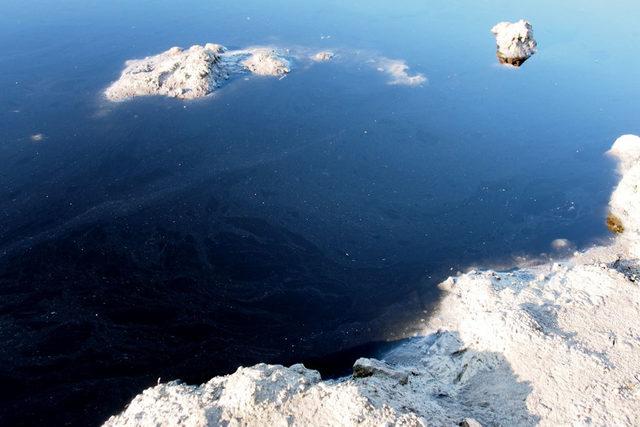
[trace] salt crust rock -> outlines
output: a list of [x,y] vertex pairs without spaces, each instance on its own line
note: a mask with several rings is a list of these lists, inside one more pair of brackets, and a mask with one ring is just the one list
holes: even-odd
[[482,425],[476,420],[472,418],[466,418],[458,425],[461,427],[482,427]]
[[334,56],[333,52],[327,51],[320,51],[315,54],[311,57],[313,61],[319,62],[323,62],[330,61]]
[[[106,98],[114,102],[127,100],[138,96],[159,95],[184,99],[196,99],[209,95],[224,84],[230,77],[247,73],[263,76],[283,77],[291,71],[291,62],[287,57],[316,62],[328,61],[334,58],[334,53],[330,51],[321,51],[311,55],[307,51],[304,55],[270,47],[259,46],[238,50],[228,50],[221,45],[208,43],[203,46],[195,45],[186,50],[178,47],[174,47],[157,55],[126,61],[125,66],[118,80],[112,83],[104,92]],[[422,73],[409,74],[409,67],[405,61],[375,55],[366,62],[373,64],[380,72],[387,74],[391,85],[418,86],[428,81]],[[348,52],[347,56],[357,58],[357,52]]]
[[640,137],[633,135],[624,135],[617,139],[608,153],[610,155],[618,160],[621,177],[620,181],[613,193],[609,204],[611,213],[621,221],[625,230],[620,237],[634,257],[640,257]]
[[559,238],[560,239],[556,239],[551,242],[551,247],[556,251],[560,252],[569,250],[573,248],[573,244],[568,240],[567,239]]
[[265,76],[281,76],[290,72],[289,63],[286,59],[282,58],[274,49],[266,48],[257,48],[250,51],[250,56],[241,63],[253,74]]
[[161,95],[184,99],[194,99],[203,97],[211,93],[232,75],[246,71],[263,76],[281,76],[290,72],[290,64],[277,49],[265,47],[256,47],[242,50],[228,51],[221,45],[208,43],[204,46],[195,45],[185,50],[175,47],[156,55],[136,60],[129,60],[119,79],[105,90],[105,97],[112,101],[122,101],[136,96]]
[[353,364],[353,378],[363,378],[376,375],[379,376],[391,378],[395,378],[401,384],[407,384],[408,380],[408,374],[403,371],[395,369],[385,363],[385,362],[374,359],[364,358],[360,358]]
[[520,20],[514,23],[508,22],[501,22],[492,27],[491,32],[496,36],[497,50],[497,56],[501,63],[505,63],[516,66],[519,66],[531,56],[536,53],[537,44],[534,38],[531,24],[528,21]]
[[621,180],[612,197],[611,208],[623,220],[631,235],[617,239],[609,246],[594,247],[563,262],[518,269],[508,272],[472,271],[441,283],[445,294],[423,337],[398,346],[386,355],[384,362],[368,359],[358,359],[354,368],[355,376],[336,380],[321,381],[319,374],[300,365],[288,367],[261,364],[248,368],[239,368],[234,374],[215,378],[200,386],[189,386],[173,382],[153,387],[136,396],[123,413],[107,420],[106,426],[190,425],[359,425],[368,426],[393,424],[447,426],[510,425],[636,425],[640,407],[640,292],[637,281],[640,268],[636,246],[630,245],[637,238],[640,174],[640,137],[624,136],[617,140],[609,152],[620,160]]

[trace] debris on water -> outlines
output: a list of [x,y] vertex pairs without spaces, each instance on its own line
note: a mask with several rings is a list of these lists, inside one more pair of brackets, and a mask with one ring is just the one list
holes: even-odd
[[329,61],[334,58],[334,53],[330,51],[321,51],[312,56],[312,59],[317,62],[324,62]]
[[378,71],[387,74],[389,77],[389,84],[392,85],[415,86],[419,86],[427,82],[427,78],[421,73],[417,73],[411,74],[409,71],[409,67],[404,60],[396,59],[392,59],[385,57],[378,57],[373,63]]
[[31,141],[36,142],[41,142],[45,140],[46,138],[47,137],[43,134],[41,133],[37,133],[30,136]]

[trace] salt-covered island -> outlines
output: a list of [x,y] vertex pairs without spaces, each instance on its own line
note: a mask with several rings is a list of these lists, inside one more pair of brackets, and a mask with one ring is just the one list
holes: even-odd
[[[292,62],[307,60],[313,63],[330,62],[336,54],[332,51],[322,50],[310,54],[289,49],[267,46],[256,46],[235,50],[231,50],[219,44],[207,43],[203,45],[194,45],[187,49],[173,47],[161,53],[140,59],[132,59],[125,62],[125,66],[119,78],[103,91],[106,99],[113,102],[125,101],[136,97],[156,95],[189,100],[203,98],[213,93],[233,77],[245,74],[282,78],[292,71]],[[404,60],[389,58],[373,54],[366,62],[389,77],[389,84],[394,85],[417,86],[426,82],[426,77],[420,73],[409,73],[409,67]],[[347,56],[357,57],[352,51]]]
[[640,196],[640,137],[629,135],[618,138],[608,153],[618,160],[620,180],[611,197],[609,223],[616,223],[618,235],[608,244],[580,252],[563,261],[505,271],[470,271],[441,283],[445,295],[421,338],[399,346],[381,360],[360,359],[355,363],[352,376],[335,380],[322,380],[319,373],[300,364],[289,367],[262,364],[240,368],[233,374],[214,378],[200,386],[186,385],[176,381],[157,385],[136,396],[121,414],[109,418],[105,426],[162,425],[367,425],[506,425],[635,425],[640,411]]
[[127,61],[119,79],[109,86],[105,91],[106,98],[111,101],[123,101],[137,96],[160,95],[184,99],[194,99],[203,97],[211,93],[233,75],[249,72],[256,75],[280,77],[290,72],[290,65],[283,52],[271,47],[255,47],[239,50],[228,50],[220,44],[208,43],[204,45],[194,45],[187,49],[175,47],[156,55]]
[[522,19],[516,22],[501,22],[495,25],[491,30],[496,39],[497,49],[496,55],[500,63],[519,67],[537,51],[537,43],[533,35],[532,25],[527,21]]

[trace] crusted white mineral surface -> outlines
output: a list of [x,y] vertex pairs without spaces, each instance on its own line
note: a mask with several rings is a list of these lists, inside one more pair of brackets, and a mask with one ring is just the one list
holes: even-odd
[[[335,56],[332,51],[321,51],[311,54],[308,49],[301,48],[297,51],[267,46],[257,46],[236,50],[229,50],[218,44],[207,43],[203,46],[195,45],[187,49],[175,47],[156,55],[127,61],[119,79],[112,83],[104,92],[106,99],[113,101],[123,101],[142,96],[158,95],[184,99],[195,99],[207,96],[222,86],[230,77],[248,74],[282,78],[292,71],[292,62],[324,62],[332,60]],[[426,82],[426,77],[420,73],[410,74],[408,65],[402,60],[390,59],[383,56],[373,55],[364,61],[374,65],[379,71],[388,75],[390,85],[418,86]],[[345,57],[358,58],[357,51],[345,51]]]
[[242,65],[253,74],[265,76],[281,76],[290,72],[289,62],[280,55],[275,49],[269,48],[253,48],[247,50],[249,57],[242,62]]
[[619,159],[621,179],[611,198],[610,208],[623,224],[625,231],[608,246],[596,247],[563,261],[505,272],[471,271],[441,283],[445,294],[423,337],[399,346],[385,356],[384,361],[360,359],[355,363],[353,376],[337,380],[322,381],[319,374],[300,365],[288,367],[261,364],[239,369],[231,375],[214,378],[199,387],[173,382],[152,387],[133,399],[124,412],[107,420],[107,426],[302,425],[431,425],[436,426],[521,425],[636,425],[640,407],[640,281],[638,242],[640,238],[640,138],[628,135],[618,139],[609,152]]
[[194,99],[203,97],[211,93],[232,75],[245,71],[262,76],[282,76],[290,71],[289,61],[277,49],[266,47],[257,47],[241,50],[229,51],[219,44],[208,43],[204,46],[195,45],[187,49],[175,47],[159,54],[141,59],[127,61],[120,78],[104,91],[106,98],[112,101],[120,101],[139,96],[152,95],[161,95],[185,99]]
[[311,57],[313,61],[320,62],[324,62],[329,61],[334,58],[334,53],[330,51],[321,51],[316,53]]
[[501,22],[495,25],[490,31],[495,35],[497,46],[497,55],[500,62],[510,64],[515,66],[519,66],[536,52],[537,48],[537,44],[533,36],[533,32],[531,24],[525,20],[520,20],[514,23],[508,22]]
[[618,159],[619,165],[618,169],[621,176],[621,180],[613,193],[609,204],[611,213],[620,220],[625,230],[619,237],[627,246],[633,256],[640,258],[640,137],[632,135],[625,135],[617,140],[613,145],[608,154]]
[[389,85],[419,86],[427,82],[427,78],[421,73],[410,74],[409,67],[404,60],[396,59],[392,59],[385,57],[380,57],[374,61],[378,71],[387,74],[389,77]]

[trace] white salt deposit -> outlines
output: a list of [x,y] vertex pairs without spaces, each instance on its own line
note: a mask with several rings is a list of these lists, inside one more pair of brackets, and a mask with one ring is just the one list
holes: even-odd
[[609,204],[611,213],[622,222],[624,229],[620,239],[635,257],[640,257],[640,137],[633,135],[624,135],[616,140],[608,154],[617,159],[619,164],[618,170],[621,175],[620,181],[613,193]]
[[253,74],[264,76],[281,76],[290,72],[290,66],[288,61],[281,56],[275,49],[269,48],[254,48],[248,50],[249,56],[247,59],[242,62],[242,65]]
[[208,44],[204,46],[195,45],[185,50],[175,47],[156,55],[137,60],[129,60],[119,79],[106,89],[105,94],[109,100],[118,101],[138,96],[153,95],[161,95],[186,99],[198,98],[209,94],[219,83],[221,78],[225,78],[224,71],[219,67],[220,57],[224,50],[220,45]]
[[263,76],[282,76],[290,71],[289,63],[278,50],[266,47],[258,47],[235,51],[227,51],[222,45],[208,43],[203,46],[195,45],[185,50],[175,47],[156,55],[136,60],[129,60],[119,79],[106,89],[105,96],[112,101],[120,101],[139,96],[152,95],[161,95],[184,99],[194,99],[203,97],[211,93],[232,75],[246,71]]
[[315,54],[311,57],[313,61],[320,62],[324,62],[329,61],[334,57],[334,53],[330,51],[320,51]]
[[610,206],[626,229],[610,246],[597,247],[561,262],[507,272],[472,271],[441,283],[445,296],[425,331],[425,337],[395,348],[383,360],[359,359],[354,366],[354,376],[335,381],[322,381],[318,373],[297,364],[289,368],[262,364],[237,370],[234,374],[215,378],[200,386],[188,386],[174,382],[151,387],[133,399],[124,412],[107,420],[106,426],[241,425],[432,425],[437,426],[520,425],[636,425],[640,407],[640,275],[638,246],[640,214],[640,137],[626,136],[619,138],[609,152],[619,159],[622,178],[612,197]]
[[531,24],[528,21],[520,20],[514,23],[508,22],[501,22],[495,25],[491,30],[496,38],[498,59],[503,63],[519,66],[531,56],[536,53],[537,48],[537,44],[533,36],[533,32]]
[[377,58],[376,64],[378,71],[382,72],[388,75],[390,79],[388,83],[394,85],[417,86],[426,83],[427,79],[422,73],[409,74],[409,67],[404,60],[395,59],[391,59],[384,57]]
[[[157,55],[126,61],[125,66],[118,80],[112,83],[103,93],[109,101],[122,101],[140,96],[159,95],[184,99],[195,99],[207,96],[223,85],[225,81],[234,76],[249,73],[260,76],[282,77],[291,72],[292,59],[313,63],[329,61],[335,57],[332,51],[320,51],[310,55],[308,49],[301,48],[298,52],[273,47],[259,46],[236,50],[229,50],[218,44],[207,43],[203,46],[195,45],[187,49],[174,47]],[[426,77],[420,73],[410,74],[408,65],[402,60],[375,56],[367,61],[375,65],[378,70],[388,75],[390,84],[396,85],[417,86],[426,82]],[[354,52],[345,51],[345,56],[358,57]]]
[[570,249],[574,246],[573,245],[568,239],[564,239],[560,238],[562,239],[556,239],[551,242],[551,247],[556,251],[565,251]]

